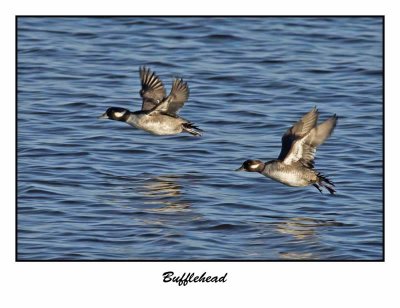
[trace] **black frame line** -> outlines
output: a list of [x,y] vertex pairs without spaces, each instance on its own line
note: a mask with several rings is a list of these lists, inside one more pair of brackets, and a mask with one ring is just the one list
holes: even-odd
[[[235,262],[239,263],[248,262],[349,262],[385,262],[385,15],[354,15],[349,15],[15,15],[15,262],[183,262],[187,263],[192,262]],[[21,18],[120,18],[156,18],[160,17],[177,18],[273,18],[381,18],[382,22],[382,258],[374,260],[349,260],[345,259],[319,260],[306,259],[302,260],[288,260],[282,259],[258,260],[214,259],[185,260],[177,259],[166,259],[168,260],[158,259],[154,260],[150,259],[136,259],[116,260],[110,259],[82,260],[60,259],[38,260],[22,260],[18,258],[18,19]]]
[[226,15],[189,15],[185,14],[179,15],[106,15],[59,15],[55,15],[14,15],[18,18],[34,17],[45,18],[84,18],[119,18],[117,17],[126,18],[137,18],[141,17],[146,18],[168,17],[175,18],[204,18],[208,17],[213,18],[242,18],[240,17],[249,18],[311,18],[315,17],[320,18],[371,18],[381,17],[384,18],[384,15],[356,15],[352,14],[346,15],[289,15],[233,15],[230,14]]

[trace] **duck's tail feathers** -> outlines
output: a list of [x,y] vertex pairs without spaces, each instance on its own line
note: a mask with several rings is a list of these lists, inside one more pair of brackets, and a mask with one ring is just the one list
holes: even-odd
[[332,181],[322,174],[320,173],[317,174],[318,180],[317,186],[318,184],[320,185],[329,191],[329,193],[333,195],[334,194],[336,193],[336,190],[334,189],[335,185]]
[[197,136],[201,136],[203,131],[192,123],[188,122],[187,123],[183,123],[182,126],[183,130],[193,135]]

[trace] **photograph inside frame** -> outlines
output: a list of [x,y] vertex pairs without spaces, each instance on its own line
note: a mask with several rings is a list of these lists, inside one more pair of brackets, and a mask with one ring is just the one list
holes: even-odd
[[134,16],[82,17],[21,16],[16,18],[17,70],[17,203],[16,261],[380,261],[384,260],[383,249],[383,16],[213,17]]

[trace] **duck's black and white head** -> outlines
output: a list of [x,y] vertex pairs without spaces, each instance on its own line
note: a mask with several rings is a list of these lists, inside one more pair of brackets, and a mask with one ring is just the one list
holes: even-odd
[[125,122],[128,118],[130,114],[130,111],[124,108],[116,107],[109,107],[106,112],[99,117],[99,119],[108,119],[112,120],[121,121]]
[[265,165],[262,161],[258,160],[246,160],[242,165],[241,167],[235,170],[235,171],[239,171],[256,172],[262,172],[262,169],[263,171]]

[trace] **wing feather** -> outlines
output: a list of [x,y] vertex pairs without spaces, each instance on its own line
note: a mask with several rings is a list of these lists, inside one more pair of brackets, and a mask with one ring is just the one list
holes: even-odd
[[174,115],[182,107],[189,96],[189,88],[186,81],[185,83],[182,79],[175,79],[172,86],[171,92],[167,98],[154,108],[154,110],[160,111]]
[[289,135],[286,137],[288,141],[285,147],[290,147],[287,153],[283,159],[282,158],[283,163],[290,165],[294,163],[299,162],[306,167],[310,168],[314,168],[314,160],[316,152],[317,147],[323,143],[332,133],[337,123],[337,118],[336,114],[330,118],[325,121],[319,125],[312,128],[306,134],[297,136],[293,136]]
[[142,105],[142,110],[150,110],[162,101],[166,97],[166,92],[163,84],[159,77],[153,72],[149,69],[145,67],[140,67],[139,72],[140,77],[141,81],[141,87],[140,94],[143,100]]
[[278,158],[278,160],[284,161],[291,151],[294,143],[299,140],[303,137],[308,133],[309,133],[311,129],[315,127],[318,120],[319,113],[315,106],[312,110],[302,117],[302,118],[286,131],[282,138],[282,148]]

